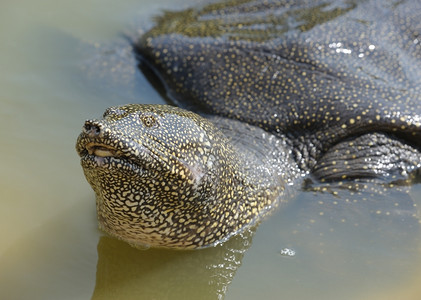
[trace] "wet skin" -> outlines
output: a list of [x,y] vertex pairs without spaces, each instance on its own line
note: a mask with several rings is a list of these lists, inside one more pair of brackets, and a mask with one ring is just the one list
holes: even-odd
[[280,1],[268,4],[260,1],[231,1],[163,15],[155,27],[138,40],[135,47],[143,67],[151,69],[164,84],[169,97],[173,102],[198,114],[170,106],[130,105],[107,109],[102,120],[87,120],[77,145],[86,176],[96,193],[100,226],[108,233],[132,244],[173,248],[199,248],[217,244],[252,225],[283,200],[287,189],[291,184],[299,186],[304,176],[311,174],[310,188],[319,189],[335,188],[345,181],[357,190],[368,188],[379,195],[384,185],[409,182],[420,167],[421,101],[421,52],[419,40],[420,25],[417,16],[420,6],[417,2],[353,1],[335,5],[317,1],[302,1],[289,4]]

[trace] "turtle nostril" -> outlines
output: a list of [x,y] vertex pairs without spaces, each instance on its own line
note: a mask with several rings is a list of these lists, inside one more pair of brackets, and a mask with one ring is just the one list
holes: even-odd
[[100,128],[99,124],[97,124],[91,121],[86,121],[84,125],[83,129],[85,133],[86,134],[91,137],[95,137],[99,136],[101,132],[101,128]]

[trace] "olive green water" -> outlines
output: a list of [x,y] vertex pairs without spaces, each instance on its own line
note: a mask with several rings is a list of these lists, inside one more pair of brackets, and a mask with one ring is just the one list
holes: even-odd
[[[180,9],[189,5],[183,1],[144,0],[106,1],[12,1],[6,0],[0,6],[0,139],[1,143],[0,194],[0,299],[215,299],[214,291],[206,285],[213,279],[198,271],[196,263],[216,254],[210,250],[186,252],[151,250],[140,251],[107,237],[97,230],[94,195],[84,178],[73,146],[85,118],[100,116],[106,107],[130,102],[163,103],[161,97],[135,68],[127,71],[119,70],[114,59],[119,48],[118,36],[123,32],[133,33],[140,25],[150,26],[151,17],[163,9]],[[421,264],[420,233],[416,229],[407,235],[403,226],[385,222],[370,222],[336,228],[317,210],[314,217],[300,211],[309,202],[324,202],[333,195],[303,193],[288,206],[281,209],[259,227],[226,292],[227,299],[421,299]],[[414,202],[421,206],[421,186],[415,185],[411,193]],[[297,250],[294,257],[280,256],[280,250],[286,246]],[[115,84],[109,84],[107,72],[117,74]],[[96,78],[91,75],[98,69],[105,73]],[[387,227],[372,235],[379,224]]]

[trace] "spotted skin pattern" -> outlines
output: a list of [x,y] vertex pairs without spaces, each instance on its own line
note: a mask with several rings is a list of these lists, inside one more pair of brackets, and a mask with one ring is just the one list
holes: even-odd
[[401,5],[390,1],[340,1],[329,5],[324,1],[232,1],[227,4],[165,15],[160,18],[156,27],[139,40],[137,46],[142,58],[165,82],[171,98],[178,104],[241,120],[258,126],[268,131],[286,133],[300,151],[297,156],[301,166],[311,168],[322,154],[334,144],[350,136],[378,130],[395,133],[420,146],[421,120],[420,96],[421,78],[421,53],[419,12],[421,7],[418,1],[402,1]]
[[417,1],[289,1],[252,1],[236,0],[211,4],[178,12],[167,12],[157,19],[157,24],[134,45],[137,54],[143,65],[151,69],[164,84],[169,97],[175,103],[198,113],[170,106],[130,105],[108,108],[102,120],[87,120],[76,146],[87,179],[96,192],[99,224],[106,232],[135,246],[151,246],[173,248],[200,248],[217,244],[253,224],[274,207],[281,203],[291,184],[298,184],[303,176],[310,173],[320,184],[308,184],[312,189],[326,191],[325,182],[349,183],[349,191],[365,185],[371,193],[383,194],[382,188],[370,179],[391,178],[381,183],[408,179],[421,165],[421,47],[419,13],[421,6]]
[[[101,228],[112,235],[124,240],[135,246],[158,246],[172,248],[197,248],[221,242],[252,223],[272,206],[277,205],[277,200],[285,187],[280,177],[274,176],[270,180],[266,179],[275,172],[265,167],[259,171],[258,163],[266,166],[271,157],[278,161],[282,155],[277,151],[272,155],[265,153],[264,162],[257,157],[251,163],[246,161],[254,154],[239,149],[219,130],[208,120],[194,113],[170,106],[148,105],[132,105],[108,108],[101,120],[87,120],[84,129],[77,142],[77,150],[82,158],[82,165],[87,179],[97,194],[97,205],[98,217]],[[250,133],[254,130],[259,131],[259,137],[263,138],[264,132],[258,129],[250,129]],[[252,174],[261,176],[253,178]]]

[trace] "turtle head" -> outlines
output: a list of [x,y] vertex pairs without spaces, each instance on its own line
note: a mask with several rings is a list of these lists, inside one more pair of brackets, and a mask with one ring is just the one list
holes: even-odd
[[76,146],[86,178],[96,193],[98,218],[100,226],[106,232],[135,246],[153,246],[175,248],[198,248],[214,244],[232,232],[232,226],[224,226],[224,230],[220,228],[221,222],[220,218],[230,201],[225,188],[229,180],[234,178],[235,161],[225,137],[207,120],[194,113],[166,105],[133,105],[107,108],[101,120],[87,120],[78,138]]

